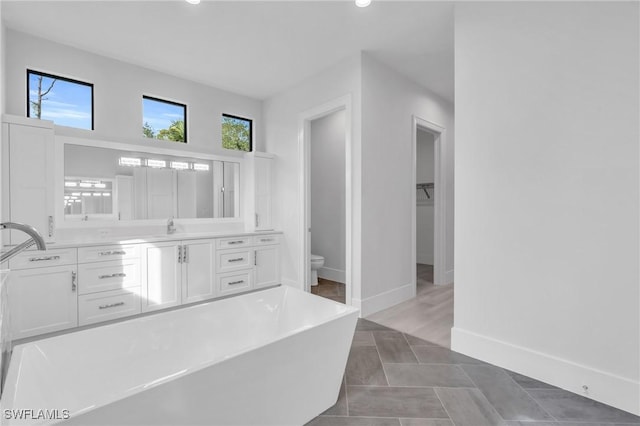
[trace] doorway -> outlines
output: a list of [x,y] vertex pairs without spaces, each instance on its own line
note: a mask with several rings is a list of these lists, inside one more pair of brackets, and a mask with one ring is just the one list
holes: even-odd
[[310,127],[310,213],[311,293],[340,302],[345,303],[346,290],[345,285],[345,169],[345,110],[341,109],[311,121]]
[[[417,286],[419,275],[423,278],[431,278],[431,282],[436,285],[446,284],[444,274],[445,247],[444,238],[444,197],[445,189],[443,185],[441,149],[442,137],[445,129],[436,124],[414,116],[413,121],[413,173],[412,222],[412,264],[417,266],[414,272],[414,281]],[[420,275],[417,270],[418,264],[427,265],[420,268]]]
[[[343,281],[344,303],[351,305],[352,279],[352,213],[351,146],[351,96],[345,96],[312,109],[301,114],[299,118],[300,142],[301,188],[300,186],[303,216],[301,231],[301,240],[303,249],[300,258],[300,267],[304,281],[305,291],[311,292],[312,277],[311,262],[312,248],[326,252],[327,256],[322,253],[313,253],[325,257],[326,267],[318,269],[320,278],[334,282]],[[316,222],[319,226],[326,218],[320,219],[312,213],[313,205],[318,206],[319,200],[312,204],[313,193],[312,188],[312,164],[311,160],[312,148],[312,127],[322,126],[323,122],[342,127],[344,131],[342,141],[340,170],[338,172],[344,178],[332,183],[342,187],[344,206],[339,208],[339,221],[345,225],[340,225],[335,229],[343,229],[344,240],[337,242],[333,241],[333,247],[339,248],[335,251],[345,254],[336,256],[331,251],[331,241],[320,241],[318,245],[312,242],[314,232],[312,216],[316,217]],[[316,174],[316,181],[313,185],[317,192],[318,186],[324,183],[323,172]],[[335,289],[336,293],[340,291],[339,287]],[[341,257],[344,263],[338,262]],[[323,165],[315,165],[317,169]]]

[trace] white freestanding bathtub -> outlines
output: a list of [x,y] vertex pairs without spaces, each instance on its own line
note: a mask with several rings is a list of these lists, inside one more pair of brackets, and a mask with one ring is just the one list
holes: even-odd
[[[257,292],[19,345],[14,349],[0,405],[1,424],[130,425],[302,425],[336,402],[358,314],[357,309],[290,288],[278,287]],[[31,418],[22,421],[9,418],[20,414]],[[41,417],[58,417],[57,421]]]

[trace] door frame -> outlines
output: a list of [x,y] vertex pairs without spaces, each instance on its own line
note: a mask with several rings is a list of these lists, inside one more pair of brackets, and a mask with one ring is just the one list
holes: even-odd
[[304,290],[310,292],[310,281],[311,277],[310,262],[310,228],[311,222],[310,197],[310,145],[311,141],[310,126],[312,121],[326,116],[341,110],[345,110],[345,253],[346,257],[345,262],[345,303],[350,306],[352,302],[352,245],[353,231],[352,210],[353,206],[352,151],[352,96],[348,94],[300,113],[298,121],[299,155],[300,172],[299,187],[302,217],[300,224],[300,245],[303,249],[299,257],[299,265],[304,284]]
[[416,198],[417,170],[417,134],[419,128],[434,135],[434,231],[434,285],[447,285],[445,275],[445,231],[443,226],[445,222],[445,197],[446,189],[445,168],[442,163],[442,142],[445,137],[446,128],[414,115],[412,119],[412,140],[413,170],[412,179],[413,183],[412,200],[412,238],[411,247],[413,271],[413,281],[417,286],[417,274],[415,266],[417,262],[417,202]]

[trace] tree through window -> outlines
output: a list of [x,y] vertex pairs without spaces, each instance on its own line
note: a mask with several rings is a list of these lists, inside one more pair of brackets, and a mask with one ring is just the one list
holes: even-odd
[[222,144],[223,148],[228,149],[246,151],[248,152],[252,150],[252,120],[226,114],[222,114]]
[[187,142],[186,121],[186,105],[147,96],[143,96],[143,118],[142,133],[144,137],[185,143]]
[[27,70],[27,96],[28,102],[27,117],[40,119],[51,120],[57,125],[93,130],[93,88],[92,84],[54,75],[31,70]]

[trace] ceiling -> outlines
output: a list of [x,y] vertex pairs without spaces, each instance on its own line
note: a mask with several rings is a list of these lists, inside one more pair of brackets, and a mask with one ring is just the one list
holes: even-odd
[[351,1],[206,1],[194,6],[183,1],[6,1],[2,2],[2,17],[7,27],[89,51],[259,99],[265,99],[360,51],[365,51],[431,91],[453,102],[453,4],[449,2],[417,1],[375,1],[368,8],[359,8]]

